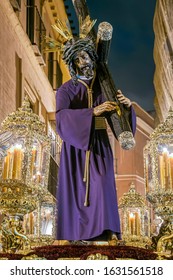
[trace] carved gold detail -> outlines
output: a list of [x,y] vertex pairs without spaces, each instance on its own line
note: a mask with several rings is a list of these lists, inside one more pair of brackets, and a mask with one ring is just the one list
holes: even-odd
[[152,204],[155,215],[161,218],[162,222],[158,236],[153,236],[153,240],[155,248],[159,253],[164,252],[165,254],[170,253],[172,254],[173,249],[173,134],[172,130],[173,124],[173,110],[170,108],[168,115],[165,121],[158,125],[151,135],[150,140],[145,147],[144,152],[144,161],[146,196],[148,201]]
[[100,253],[95,253],[97,254],[90,254],[87,258],[87,260],[108,260],[108,256],[106,255],[104,255]]
[[119,203],[119,208],[121,220],[122,234],[122,239],[125,243],[127,245],[141,247],[145,247],[151,243],[150,236],[150,219],[149,210],[146,204],[145,198],[143,196],[136,192],[135,187],[136,186],[132,183],[130,187],[129,192],[126,193],[120,198]]
[[120,145],[123,149],[128,150],[134,148],[136,143],[135,144],[135,140],[133,136],[132,132],[126,131],[122,132],[118,137],[118,140],[120,144]]
[[111,24],[107,22],[103,22],[99,24],[98,29],[98,35],[97,35],[99,39],[106,41],[108,41],[112,39],[113,28]]

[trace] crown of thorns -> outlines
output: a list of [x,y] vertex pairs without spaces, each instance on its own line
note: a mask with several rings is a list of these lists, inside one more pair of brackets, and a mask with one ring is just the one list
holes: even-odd
[[96,59],[95,47],[93,41],[88,37],[87,37],[89,33],[94,25],[96,21],[97,20],[91,20],[89,16],[89,14],[83,21],[80,15],[79,18],[79,36],[78,38],[74,38],[69,25],[68,22],[64,23],[62,21],[58,20],[57,19],[57,24],[53,25],[52,24],[53,29],[57,32],[59,36],[56,40],[50,37],[46,37],[46,43],[45,52],[50,52],[59,51],[63,53],[62,57],[66,64],[69,64],[73,58],[77,51],[82,50],[90,52],[94,52],[94,58]]
[[94,43],[93,42],[90,38],[85,38],[83,39],[76,39],[76,41],[75,42],[73,38],[73,41],[67,42],[64,48],[62,59],[64,60],[67,65],[69,65],[71,61],[72,61],[76,54],[79,50],[81,51],[85,51],[92,55],[94,60],[97,60],[97,56]]

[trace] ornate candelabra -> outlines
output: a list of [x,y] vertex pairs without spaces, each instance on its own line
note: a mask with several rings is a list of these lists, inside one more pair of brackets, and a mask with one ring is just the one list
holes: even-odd
[[151,243],[150,238],[150,216],[149,209],[146,204],[145,198],[143,196],[136,192],[135,187],[136,186],[132,183],[130,187],[129,192],[124,194],[120,199],[119,202],[119,208],[121,224],[122,232],[123,233],[122,238],[125,242],[127,245],[131,245],[139,247],[145,247]]
[[47,188],[49,166],[50,154],[50,141],[45,132],[45,125],[40,120],[38,115],[34,114],[30,107],[29,99],[26,96],[21,108],[7,116],[1,125],[2,128],[0,132],[0,210],[4,217],[1,227],[3,243],[3,250],[7,252],[15,252],[18,250],[24,250],[30,246],[30,242],[27,236],[23,233],[22,226],[23,216],[37,208],[39,201],[49,194]]
[[161,253],[167,253],[172,252],[173,248],[173,129],[172,131],[173,123],[173,112],[170,108],[167,119],[162,123],[155,129],[151,135],[151,139],[147,144],[144,149],[144,165],[145,173],[146,195],[148,201],[152,204],[154,212],[157,216],[161,217],[163,221],[161,225],[160,230],[158,236],[153,237],[153,246]]

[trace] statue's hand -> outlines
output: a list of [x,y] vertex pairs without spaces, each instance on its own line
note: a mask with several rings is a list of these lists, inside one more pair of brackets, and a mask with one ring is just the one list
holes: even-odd
[[121,90],[117,90],[117,97],[120,103],[124,104],[128,109],[131,105],[131,103],[130,99],[129,99],[122,94]]
[[112,101],[107,101],[95,107],[93,111],[93,115],[95,116],[99,116],[104,113],[107,112],[108,112],[112,111],[117,110],[117,103]]

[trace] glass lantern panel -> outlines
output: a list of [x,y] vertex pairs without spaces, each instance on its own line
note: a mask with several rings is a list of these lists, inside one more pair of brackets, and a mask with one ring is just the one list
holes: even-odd
[[159,144],[158,147],[158,174],[159,184],[161,188],[166,190],[173,189],[173,145],[171,144]]
[[41,184],[42,186],[46,186],[47,184],[47,182],[45,180],[45,178],[47,178],[49,167],[48,169],[49,159],[49,154],[47,148],[47,143],[41,143],[37,140],[35,139],[33,142],[32,146],[31,155],[31,167],[30,169],[32,181],[35,184]]
[[124,234],[126,227],[126,225],[125,214],[123,210],[124,209],[119,209],[120,220],[121,228],[121,232],[123,232]]
[[144,234],[145,236],[149,236],[150,234],[150,227],[149,229],[150,224],[148,223],[150,223],[149,216],[149,212],[147,209],[144,214]]
[[157,235],[159,234],[160,228],[163,222],[162,218],[156,215],[155,214],[154,220],[152,222],[151,231],[152,235],[158,236]]
[[37,210],[32,211],[34,212],[29,213],[24,216],[23,225],[24,234],[28,235],[32,235],[37,236],[38,234],[38,215]]
[[41,145],[39,141],[35,139],[32,144],[31,151],[31,160],[30,171],[33,184],[34,183],[39,183],[40,181],[40,170],[41,154]]
[[50,155],[48,151],[48,148],[47,143],[44,143],[42,146],[42,154],[40,164],[40,183],[41,185],[46,187],[47,185],[48,178],[49,166]]
[[12,143],[8,148],[6,151],[6,155],[5,156],[2,160],[1,167],[2,165],[1,179],[16,179],[20,180],[23,179],[23,174],[22,172],[24,164],[25,152],[25,138],[21,137],[20,137],[13,139]]
[[145,158],[145,171],[146,187],[146,193],[147,193],[153,189],[153,183],[152,168],[152,158],[150,153],[148,153]]
[[53,205],[49,204],[42,204],[41,209],[41,235],[48,235],[52,236],[53,235],[54,221],[54,209]]

